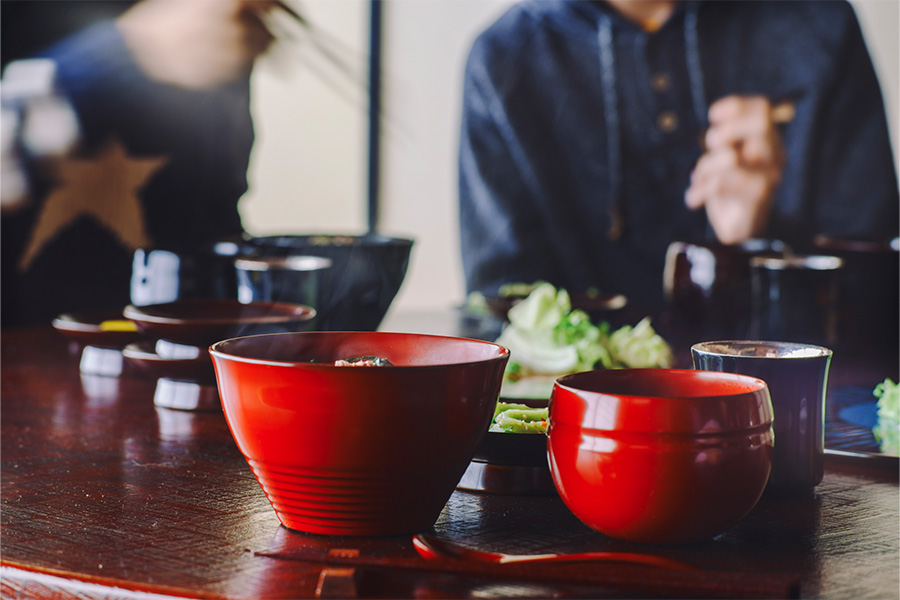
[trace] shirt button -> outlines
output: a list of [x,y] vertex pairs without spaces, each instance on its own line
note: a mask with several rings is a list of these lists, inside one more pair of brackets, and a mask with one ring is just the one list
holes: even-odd
[[678,126],[678,117],[673,111],[662,111],[657,117],[657,128],[664,133],[670,133],[676,130]]
[[660,93],[668,91],[670,87],[670,79],[667,73],[661,72],[656,72],[651,77],[651,87],[654,92]]

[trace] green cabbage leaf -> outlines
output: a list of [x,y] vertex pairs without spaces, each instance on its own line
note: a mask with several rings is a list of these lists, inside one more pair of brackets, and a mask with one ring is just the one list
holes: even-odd
[[504,377],[504,387],[500,395],[509,398],[549,398],[554,380],[561,375],[601,368],[641,368],[670,367],[675,363],[671,347],[653,328],[648,317],[633,326],[626,325],[611,333],[608,322],[592,323],[588,314],[582,310],[572,308],[569,293],[564,289],[558,289],[548,283],[541,283],[526,298],[511,308],[508,313],[509,321],[496,341],[510,350],[510,359]]
[[878,399],[877,404],[877,422],[872,432],[880,445],[881,452],[895,456],[900,455],[900,385],[887,378],[876,386],[873,393]]

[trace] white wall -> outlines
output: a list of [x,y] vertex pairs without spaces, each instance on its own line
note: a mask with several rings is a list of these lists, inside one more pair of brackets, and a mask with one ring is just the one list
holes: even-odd
[[[381,174],[381,232],[416,238],[409,273],[391,310],[455,306],[465,301],[458,243],[456,158],[464,60],[474,36],[512,4],[512,0],[387,0],[384,4],[384,100],[386,115]],[[266,60],[254,74],[254,116],[258,136],[250,171],[251,188],[241,205],[247,227],[253,234],[316,231],[364,232],[365,228],[365,155],[366,141],[365,106],[358,94],[337,93],[314,76],[295,56],[310,56],[295,47],[277,60]],[[898,147],[900,56],[900,2],[896,0],[853,0],[883,86],[894,148]],[[308,0],[299,5],[320,28],[340,38],[364,68],[367,37],[368,2],[361,0]]]
[[894,153],[894,159],[900,173],[900,116],[900,0],[851,0],[860,23],[875,67],[879,77],[884,97]]
[[457,157],[464,63],[474,36],[495,19],[512,3],[508,0],[401,0],[385,4],[384,58],[390,82],[385,91],[385,102],[393,112],[402,133],[385,139],[382,196],[385,205],[382,222],[385,231],[412,232],[417,240],[408,278],[395,303],[397,307],[430,307],[462,304],[465,296],[458,238],[457,185]]
[[[258,63],[251,80],[253,120],[256,138],[248,174],[249,192],[242,198],[240,207],[245,228],[253,234],[304,233],[363,233],[367,222],[365,197],[367,108],[365,98],[369,21],[367,3],[362,1],[316,1],[299,5],[317,29],[337,39],[341,57],[357,72],[356,81],[340,76],[303,37],[277,44],[271,53]],[[280,19],[289,35],[298,31],[290,21]]]

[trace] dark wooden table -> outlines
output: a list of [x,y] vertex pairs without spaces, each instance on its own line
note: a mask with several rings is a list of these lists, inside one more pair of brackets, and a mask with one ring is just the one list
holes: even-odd
[[[500,597],[729,597],[898,598],[900,503],[897,462],[853,454],[828,456],[824,482],[808,497],[791,499],[763,498],[749,516],[726,534],[702,544],[668,547],[630,545],[605,538],[579,523],[556,496],[514,496],[456,491],[430,533],[473,547],[519,553],[615,550],[650,553],[691,562],[702,569],[686,573],[617,563],[497,566],[418,557],[410,537],[356,538],[306,535],[282,528],[230,436],[222,412],[185,412],[153,406],[154,381],[138,377],[91,377],[78,372],[78,354],[50,327],[2,331],[2,400],[0,547],[0,595],[4,598],[134,598],[173,597],[254,599],[330,597],[411,598]],[[461,323],[412,314],[390,319],[384,328],[458,334]],[[842,384],[871,385],[884,375],[875,364],[856,369],[839,368],[833,376]],[[477,334],[481,325],[466,321],[462,327]]]

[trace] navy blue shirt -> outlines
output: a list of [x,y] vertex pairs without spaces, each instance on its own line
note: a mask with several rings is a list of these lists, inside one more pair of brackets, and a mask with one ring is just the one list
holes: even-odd
[[[539,1],[517,4],[476,39],[466,67],[459,163],[461,248],[468,290],[494,294],[502,283],[546,280],[575,292],[593,288],[626,294],[635,305],[653,307],[662,304],[664,254],[671,241],[715,240],[703,210],[692,212],[683,205],[690,174],[701,153],[699,139],[707,126],[707,109],[714,100],[733,94],[762,94],[775,101],[790,99],[796,104],[796,117],[781,130],[788,157],[766,236],[782,239],[801,251],[809,248],[814,235],[887,240],[898,235],[898,188],[879,85],[851,6],[844,2],[717,2],[681,4],[661,29],[649,34],[601,2]],[[622,215],[621,236],[610,235],[614,215]]]

